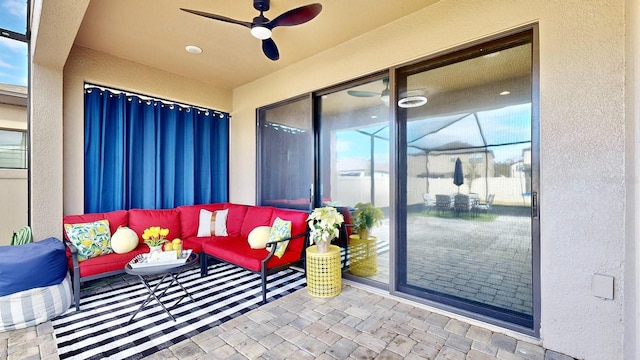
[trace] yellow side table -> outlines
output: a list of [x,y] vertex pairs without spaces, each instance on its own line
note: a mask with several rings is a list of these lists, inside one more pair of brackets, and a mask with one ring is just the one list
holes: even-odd
[[334,297],[340,294],[342,286],[342,282],[340,248],[335,245],[330,245],[328,251],[324,253],[318,253],[317,245],[312,245],[306,249],[306,266],[307,290],[310,295],[316,297],[325,298]]
[[349,272],[354,275],[364,277],[376,275],[377,271],[377,237],[369,235],[367,239],[362,240],[358,235],[351,235],[349,245]]

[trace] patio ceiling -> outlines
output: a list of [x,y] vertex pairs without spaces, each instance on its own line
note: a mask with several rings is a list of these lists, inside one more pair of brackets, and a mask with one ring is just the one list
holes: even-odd
[[[437,2],[439,0],[405,0],[401,1],[377,0],[271,0],[271,9],[264,15],[271,19],[291,9],[315,2],[322,3],[323,9],[319,16],[310,22],[294,27],[279,27],[274,30],[273,37],[280,51],[280,60],[274,62],[266,58],[262,52],[260,41],[252,37],[247,29],[237,25],[207,19],[180,11],[180,7],[199,10],[249,22],[258,14],[250,0],[221,1],[203,0],[156,1],[152,0],[91,0],[75,40],[75,44],[190,78],[202,80],[223,88],[233,89],[335,46]],[[204,50],[199,56],[185,52],[186,45],[197,45]]]

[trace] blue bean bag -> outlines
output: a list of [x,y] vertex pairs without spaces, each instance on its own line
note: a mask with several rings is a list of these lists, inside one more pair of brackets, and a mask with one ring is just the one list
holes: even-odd
[[0,296],[3,296],[31,289],[45,287],[59,284],[64,280],[68,270],[64,244],[59,240],[55,238],[49,238],[41,241],[15,246],[0,246]]

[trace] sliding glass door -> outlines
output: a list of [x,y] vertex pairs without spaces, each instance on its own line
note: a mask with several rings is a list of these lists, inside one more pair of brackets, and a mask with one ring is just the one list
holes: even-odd
[[322,205],[330,205],[338,208],[346,215],[351,215],[357,203],[371,203],[384,211],[386,215],[381,225],[372,229],[371,234],[375,239],[373,244],[362,245],[350,239],[341,239],[341,243],[347,253],[345,270],[348,274],[378,282],[389,283],[389,228],[388,213],[390,208],[389,197],[389,165],[390,161],[389,148],[389,79],[385,74],[370,78],[320,94],[316,96],[318,128],[318,165],[317,170],[319,182],[318,197]]
[[313,179],[313,134],[311,97],[305,96],[258,109],[258,159],[257,204],[296,209],[310,210],[312,205],[311,200],[311,191]]
[[466,50],[446,57],[403,68],[398,71],[398,120],[400,131],[401,167],[407,170],[399,180],[400,190],[398,245],[398,291],[529,329],[534,328],[534,263],[537,240],[537,214],[534,208],[537,192],[533,185],[537,180],[536,166],[537,158],[532,111],[532,40],[530,32]]
[[339,239],[345,261],[345,277],[387,289],[392,293],[534,335],[539,331],[539,223],[537,205],[539,182],[539,152],[536,43],[534,29],[527,31],[370,76],[288,101],[258,109],[258,204],[310,210],[315,207],[331,205],[350,217],[358,203],[371,203],[385,213],[382,225],[371,230],[376,241],[365,245],[347,237]]

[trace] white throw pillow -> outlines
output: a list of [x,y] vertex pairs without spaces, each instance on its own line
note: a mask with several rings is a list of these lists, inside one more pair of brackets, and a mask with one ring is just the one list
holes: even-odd
[[258,226],[251,231],[248,236],[248,242],[252,249],[264,249],[266,246],[266,244],[269,240],[269,235],[272,227],[266,226]]
[[214,228],[212,222],[212,217],[213,213],[210,211],[201,208],[199,216],[199,223],[197,235],[199,237],[206,237],[214,235]]
[[111,237],[111,247],[115,253],[121,254],[129,252],[135,249],[138,245],[139,241],[138,236],[135,231],[129,228],[121,225]]
[[228,209],[224,209],[226,210],[220,210],[215,212],[215,227],[214,231],[216,236],[228,236],[226,224],[226,222],[228,214]]

